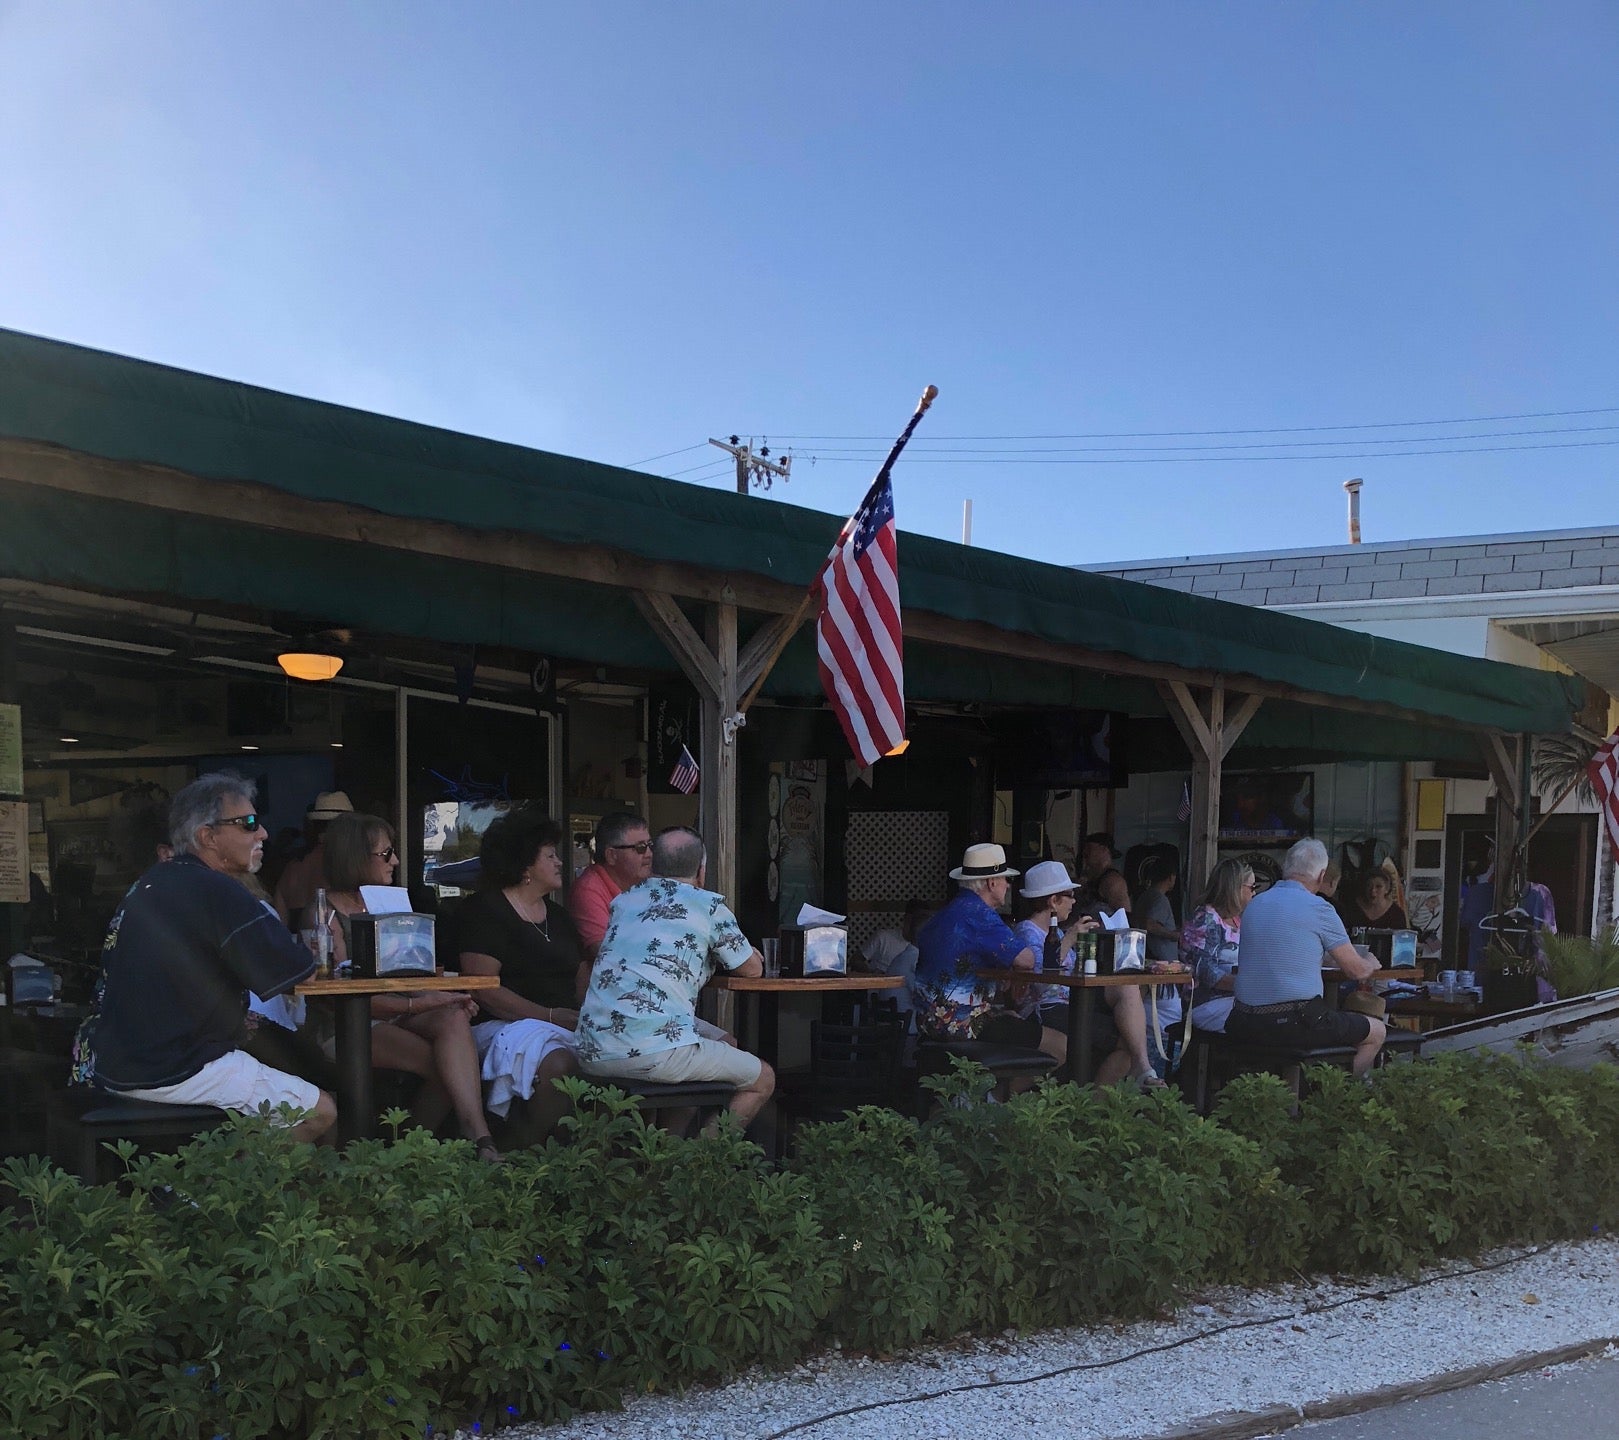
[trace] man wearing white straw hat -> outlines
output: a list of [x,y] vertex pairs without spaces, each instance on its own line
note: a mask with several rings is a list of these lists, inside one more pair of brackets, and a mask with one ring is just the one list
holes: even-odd
[[324,834],[330,823],[341,815],[353,813],[353,806],[346,793],[340,790],[319,793],[306,812],[304,834],[307,849],[305,854],[287,865],[276,884],[273,897],[274,906],[284,923],[291,923],[291,918],[314,903],[317,889],[324,885]]
[[997,912],[1006,904],[1011,880],[1021,873],[1007,864],[1004,849],[995,843],[969,845],[961,865],[949,873],[962,887],[949,903],[920,930],[916,942],[919,953],[915,985],[918,1032],[923,1039],[974,1040],[1041,1050],[1060,1059],[1067,1053],[1064,1033],[1043,1026],[1037,1014],[1025,1017],[994,1002],[995,982],[979,977],[979,968],[1037,968],[1037,951],[1017,937]]

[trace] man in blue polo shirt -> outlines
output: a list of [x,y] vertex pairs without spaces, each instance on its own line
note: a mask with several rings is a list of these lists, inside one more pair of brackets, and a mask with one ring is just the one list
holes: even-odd
[[263,858],[264,830],[254,809],[253,784],[235,774],[203,775],[176,794],[170,812],[170,839],[176,856],[151,868],[133,884],[108,928],[93,1011],[76,1045],[76,1073],[109,1091],[160,1103],[207,1105],[248,1113],[285,1104],[302,1113],[292,1132],[297,1139],[318,1140],[337,1118],[334,1099],[311,1083],[263,1064],[241,1049],[249,990],[266,999],[285,993],[314,972],[314,958],[242,883]]
[[1237,1041],[1273,1045],[1356,1045],[1352,1069],[1357,1076],[1368,1073],[1386,1036],[1385,1022],[1365,1015],[1326,1007],[1321,970],[1329,958],[1349,979],[1365,980],[1381,969],[1378,963],[1355,950],[1336,911],[1318,895],[1329,861],[1325,846],[1316,839],[1298,841],[1285,856],[1282,881],[1250,900],[1242,915],[1234,1004],[1225,1032]]

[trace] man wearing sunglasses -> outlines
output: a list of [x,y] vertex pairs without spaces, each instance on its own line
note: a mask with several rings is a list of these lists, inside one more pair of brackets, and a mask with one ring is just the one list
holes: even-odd
[[651,875],[653,846],[647,823],[639,817],[622,811],[600,819],[595,830],[595,861],[575,882],[568,895],[568,908],[578,930],[587,962],[593,962],[607,930],[611,903],[619,894],[642,883]]
[[263,1064],[242,1050],[249,989],[265,1000],[285,993],[314,972],[314,958],[241,882],[261,864],[266,833],[254,808],[254,786],[238,775],[221,773],[202,776],[177,793],[169,811],[173,860],[153,866],[134,883],[110,923],[93,1010],[76,1045],[76,1071],[108,1091],[161,1103],[210,1105],[246,1113],[286,1105],[303,1114],[292,1130],[297,1139],[315,1141],[328,1131],[337,1117],[333,1097],[307,1081]]

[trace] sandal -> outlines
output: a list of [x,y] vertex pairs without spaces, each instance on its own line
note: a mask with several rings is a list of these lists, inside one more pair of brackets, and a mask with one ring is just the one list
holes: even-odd
[[505,1164],[505,1158],[498,1148],[492,1136],[486,1133],[474,1140],[477,1158],[482,1161],[493,1164]]
[[1141,1093],[1146,1094],[1169,1088],[1166,1082],[1155,1073],[1150,1072],[1133,1078]]

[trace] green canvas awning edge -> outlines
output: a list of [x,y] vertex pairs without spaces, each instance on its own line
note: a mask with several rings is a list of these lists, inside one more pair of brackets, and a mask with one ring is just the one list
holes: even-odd
[[[153,464],[208,479],[261,485],[291,495],[484,531],[529,534],[564,544],[608,546],[633,556],[808,586],[840,525],[838,517],[788,504],[699,487],[0,329],[0,436],[36,441],[104,459]],[[900,540],[902,601],[906,608],[1160,665],[1245,677],[1334,697],[1385,705],[1465,726],[1535,733],[1566,732],[1584,689],[1570,677],[1449,654],[1289,616],[904,533]]]

